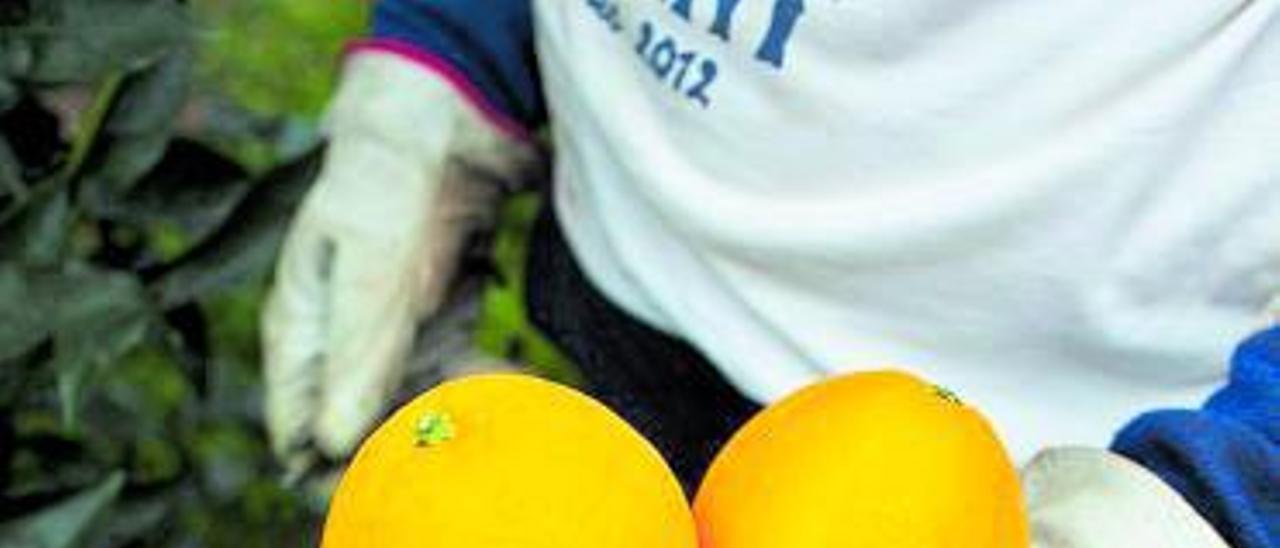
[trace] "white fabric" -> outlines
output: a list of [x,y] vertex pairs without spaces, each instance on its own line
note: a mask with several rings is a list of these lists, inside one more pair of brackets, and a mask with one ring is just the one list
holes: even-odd
[[[535,1],[539,57],[554,120],[558,165],[556,207],[570,243],[593,281],[626,310],[699,346],[743,391],[770,401],[828,372],[898,365],[951,387],[990,415],[1020,461],[1051,444],[1103,445],[1127,419],[1146,408],[1195,405],[1224,380],[1229,350],[1251,331],[1280,282],[1280,6],[1277,0],[1161,0],[1041,2],[927,0]],[[803,6],[780,68],[757,58],[763,38],[783,14]],[[717,63],[708,106],[690,99],[691,83],[704,80],[703,60]],[[735,6],[729,41],[711,33],[718,9]],[[692,7],[688,21],[674,11],[685,3]]]
[[1038,455],[1023,472],[1023,485],[1031,523],[1033,548],[1229,548],[1225,542],[1206,520],[1173,490],[1144,468],[1120,456],[1100,450],[1077,448],[1055,448]]
[[497,188],[482,181],[523,168],[533,157],[528,147],[512,142],[495,131],[441,79],[394,55],[360,54],[349,62],[341,88],[326,117],[330,138],[323,171],[295,219],[278,265],[275,285],[264,312],[267,423],[275,452],[292,460],[314,447],[335,458],[349,454],[379,415],[400,380],[417,322],[440,307],[468,231],[490,216]]

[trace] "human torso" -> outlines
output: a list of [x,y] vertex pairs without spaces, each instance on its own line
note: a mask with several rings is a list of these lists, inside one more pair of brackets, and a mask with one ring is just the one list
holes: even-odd
[[535,0],[539,52],[557,145],[557,206],[569,239],[592,280],[625,309],[698,345],[744,392],[766,401],[828,372],[894,366],[910,369],[950,386],[986,410],[1021,457],[1046,444],[1101,443],[1133,413],[1154,406],[1194,404],[1222,380],[1230,346],[1258,326],[1259,312],[1280,285],[1280,1],[987,2],[858,0]]

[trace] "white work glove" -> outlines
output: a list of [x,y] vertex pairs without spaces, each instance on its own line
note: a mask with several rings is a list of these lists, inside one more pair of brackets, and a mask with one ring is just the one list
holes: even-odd
[[380,416],[401,378],[418,323],[440,308],[469,235],[493,216],[499,181],[517,180],[537,159],[532,146],[497,132],[442,78],[398,56],[370,51],[349,58],[341,86],[325,117],[329,140],[323,171],[294,220],[277,267],[275,283],[263,314],[267,424],[274,452],[295,470],[313,457],[313,448],[333,459],[349,455]]
[[1074,448],[1056,448],[1041,453],[1023,470],[1022,479],[1030,517],[1034,548],[1230,548],[1213,528],[1180,495],[1151,472],[1119,455],[1098,449]]

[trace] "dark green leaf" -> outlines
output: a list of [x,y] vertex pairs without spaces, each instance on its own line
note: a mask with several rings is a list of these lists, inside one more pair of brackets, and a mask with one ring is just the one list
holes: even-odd
[[0,113],[9,110],[18,103],[21,94],[17,85],[7,78],[0,76]]
[[235,206],[249,190],[248,181],[249,176],[242,168],[211,149],[194,141],[178,139],[170,143],[166,157],[128,192],[122,195],[96,196],[97,201],[89,206],[96,217],[134,225],[141,228],[160,223],[170,224],[182,229],[192,238],[201,239],[223,222]]
[[120,460],[117,447],[102,447],[103,443],[97,443],[91,452],[72,437],[64,435],[56,413],[37,413],[27,410],[18,412],[15,422],[36,420],[49,422],[37,427],[41,433],[20,433],[30,429],[32,425],[20,426],[15,456],[9,464],[10,484],[6,487],[5,498],[0,499],[6,506],[0,510],[2,516],[18,516],[35,509],[45,507],[99,482],[109,471],[118,469]]
[[14,522],[0,526],[0,548],[69,548],[76,546],[93,525],[107,513],[119,495],[125,483],[124,473],[115,472],[100,484],[60,503]]
[[[140,284],[131,276],[92,269],[85,265],[73,263],[61,268],[36,268],[0,263],[0,346],[0,360],[10,359],[23,354],[51,337],[56,339],[56,353],[71,356],[80,353],[90,356],[113,353],[120,339],[128,340],[136,337],[136,322],[149,314],[149,307]],[[82,340],[93,335],[95,344]],[[88,348],[97,344],[103,345],[99,349]]]
[[156,166],[165,155],[174,123],[185,102],[190,85],[192,56],[189,50],[183,48],[172,51],[161,61],[145,70],[128,76],[121,84],[108,108],[99,134],[96,138],[81,173],[80,190],[83,202],[102,203],[127,191]]
[[152,287],[160,303],[166,308],[174,307],[268,271],[276,256],[291,218],[319,170],[321,151],[316,150],[269,173],[258,182],[221,228],[161,273]]
[[8,81],[18,88],[16,80],[20,77],[30,72],[34,64],[35,55],[34,51],[35,35],[39,31],[28,26],[30,21],[23,21],[23,25],[12,25],[0,29],[0,68]]
[[75,219],[75,213],[70,204],[67,190],[53,186],[48,186],[36,190],[29,202],[10,219],[0,224],[0,261],[47,265],[56,263],[61,256]]
[[147,135],[168,131],[187,99],[191,86],[194,54],[189,47],[172,49],[160,62],[132,76],[123,84],[119,100],[113,107],[106,124],[106,130],[114,135],[127,136]]
[[9,49],[22,45],[29,49],[29,60],[23,63],[9,62],[10,74],[20,80],[43,85],[94,81],[113,71],[138,69],[154,61],[170,50],[182,46],[189,36],[190,22],[184,4],[173,0],[43,0],[33,4],[31,14],[21,26],[6,31]]
[[83,169],[80,186],[81,202],[92,201],[104,201],[113,195],[125,192],[138,180],[160,162],[164,155],[169,141],[169,136],[165,133],[124,138],[104,132],[97,139]]
[[114,364],[123,356],[143,341],[152,323],[144,308],[134,306],[135,303],[114,302],[102,304],[108,307],[96,312],[97,316],[91,320],[59,331],[54,338],[54,367],[58,376],[58,391],[64,425],[71,430],[78,430],[80,421],[79,410],[96,374],[105,367]]
[[26,271],[12,267],[0,266],[0,301],[6,309],[0,311],[0,355],[0,361],[12,360],[25,354],[47,338],[52,330],[49,319],[43,317],[40,311],[25,309],[30,284]]
[[65,162],[60,162],[59,170],[38,184],[28,206],[0,217],[0,260],[48,265],[57,261],[61,256],[77,214],[71,206],[69,182],[82,171],[86,162],[104,139],[98,138],[123,81],[121,77],[107,79],[98,92],[93,105],[83,117],[81,134],[77,135]]
[[173,546],[162,541],[166,528],[173,525],[165,522],[170,519],[175,502],[173,499],[180,497],[182,493],[172,492],[161,493],[143,498],[126,496],[114,505],[106,521],[94,530],[93,538],[86,541],[85,546],[92,548],[113,548],[123,546]]
[[16,155],[3,135],[0,135],[0,216],[4,216],[12,208],[17,208],[29,198],[27,188],[22,178],[22,166]]

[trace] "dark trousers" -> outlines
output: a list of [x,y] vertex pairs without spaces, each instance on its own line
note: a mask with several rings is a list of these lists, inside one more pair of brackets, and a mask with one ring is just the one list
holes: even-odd
[[586,390],[622,416],[655,445],[666,458],[688,493],[693,493],[704,472],[720,447],[759,407],[735,390],[697,350],[680,340],[650,328],[616,307],[585,278],[563,238],[549,206],[536,223],[529,254],[527,303],[532,322],[579,367],[588,385]]

